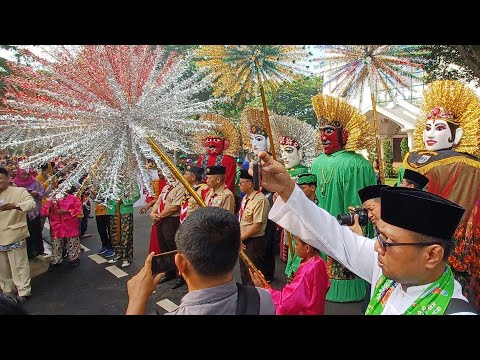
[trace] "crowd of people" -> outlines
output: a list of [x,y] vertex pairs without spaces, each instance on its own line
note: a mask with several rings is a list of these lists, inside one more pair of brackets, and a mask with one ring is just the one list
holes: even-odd
[[[188,186],[177,180],[168,183],[160,171],[152,184],[155,193],[138,212],[150,216],[152,223],[149,251],[143,269],[127,282],[129,302],[126,314],[145,314],[148,299],[158,284],[175,280],[172,290],[187,285],[188,291],[177,309],[167,314],[239,314],[324,315],[326,301],[343,303],[364,301],[364,314],[474,314],[480,309],[478,253],[480,249],[480,195],[475,193],[480,187],[480,162],[473,154],[478,155],[478,118],[474,132],[472,116],[480,115],[480,102],[458,82],[435,82],[425,94],[424,115],[416,130],[423,140],[416,145],[426,149],[407,154],[396,186],[381,185],[377,159],[367,160],[357,151],[374,147],[374,133],[365,116],[344,100],[326,95],[313,96],[312,104],[320,126],[316,128],[296,119],[270,114],[276,149],[271,149],[263,109],[247,108],[242,115],[239,135],[231,121],[217,114],[206,114],[204,119],[217,123],[215,130],[199,135],[196,161],[181,155],[177,164]],[[88,192],[80,193],[72,187],[62,200],[54,201],[47,196],[62,180],[55,176],[58,166],[55,162],[43,165],[38,173],[17,167],[8,159],[0,169],[0,231],[6,231],[0,242],[0,283],[3,293],[16,294],[25,300],[31,294],[28,258],[43,253],[42,227],[49,218],[52,248],[51,269],[63,261],[62,249],[66,244],[70,266],[79,265],[79,238],[82,234],[82,220],[87,218]],[[133,261],[133,204],[141,197],[138,189],[136,196],[97,206],[94,212],[102,245],[98,253],[127,268]],[[176,269],[154,275],[151,268],[154,255],[174,251]],[[273,289],[276,253],[284,262],[288,282],[282,289]],[[457,106],[451,100],[460,89],[467,99]],[[239,261],[241,282],[235,283],[233,271]],[[255,183],[254,163],[259,165],[259,184]],[[240,157],[240,136],[247,154]],[[463,185],[475,190],[473,195]]]

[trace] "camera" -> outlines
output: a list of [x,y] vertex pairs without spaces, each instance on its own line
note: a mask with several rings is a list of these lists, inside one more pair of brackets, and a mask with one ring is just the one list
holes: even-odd
[[353,211],[348,213],[340,214],[337,217],[338,222],[342,225],[350,226],[354,225],[354,213],[358,214],[360,227],[361,226],[366,226],[368,223],[368,214],[367,210],[363,208],[358,208],[360,209],[356,209]]

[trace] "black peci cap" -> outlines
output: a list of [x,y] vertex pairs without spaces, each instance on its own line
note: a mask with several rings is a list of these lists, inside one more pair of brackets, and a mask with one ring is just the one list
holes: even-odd
[[209,166],[207,167],[206,168],[206,175],[221,175],[226,173],[226,168],[223,166]]
[[250,175],[247,170],[242,169],[241,171],[240,169],[240,178],[243,179],[252,180],[253,182],[253,176]]
[[360,198],[362,203],[363,203],[368,200],[375,198],[379,198],[381,195],[381,189],[386,187],[390,187],[387,185],[373,185],[362,188],[358,192],[358,194]]
[[415,171],[409,169],[405,169],[404,175],[404,179],[405,179],[413,183],[418,186],[419,189],[423,189],[429,181],[429,179],[425,176]]
[[381,219],[387,223],[405,229],[426,235],[446,239],[452,238],[465,210],[464,208],[454,203],[439,196],[421,190],[399,187],[388,187],[381,190]]
[[195,166],[193,165],[187,165],[185,169],[185,171],[191,172],[192,173],[199,177],[203,176],[204,170],[204,168]]

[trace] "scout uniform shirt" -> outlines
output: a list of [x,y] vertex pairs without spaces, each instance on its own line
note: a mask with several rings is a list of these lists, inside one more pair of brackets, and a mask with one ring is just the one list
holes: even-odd
[[[182,200],[180,218],[180,224],[194,211],[200,207],[200,206],[191,194],[186,189],[185,191]],[[205,201],[206,194],[209,190],[209,186],[204,183],[198,183],[193,186],[193,188],[200,197]]]
[[[179,182],[174,185],[170,185],[164,186],[161,192],[157,201],[160,201],[159,208],[161,213],[165,207],[170,205],[174,206],[176,205],[181,206],[182,197],[183,197],[185,189],[182,183]],[[168,217],[176,217],[180,215],[180,208],[178,211]]]
[[241,207],[239,213],[241,233],[245,231],[247,227],[254,223],[261,223],[262,225],[260,229],[253,237],[253,238],[265,235],[265,230],[267,223],[270,206],[266,197],[261,191],[254,191],[248,195],[244,196],[241,203]]
[[233,213],[235,209],[235,200],[234,195],[225,184],[215,191],[212,187],[209,191],[205,199],[206,206],[218,207],[223,208]]

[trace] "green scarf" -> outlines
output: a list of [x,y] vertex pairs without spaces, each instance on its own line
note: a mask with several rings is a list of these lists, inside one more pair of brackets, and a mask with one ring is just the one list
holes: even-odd
[[[453,274],[448,264],[442,276],[428,287],[405,312],[404,315],[443,315],[449,303],[454,291],[454,279]],[[380,315],[383,311],[386,303],[398,283],[392,280],[388,279],[382,274],[377,282],[374,293],[366,310],[366,315]]]

